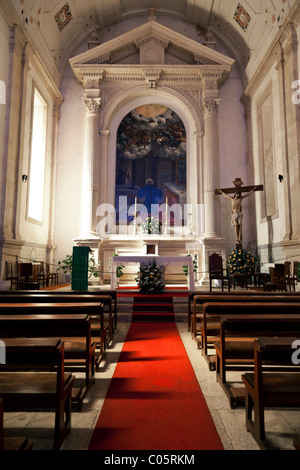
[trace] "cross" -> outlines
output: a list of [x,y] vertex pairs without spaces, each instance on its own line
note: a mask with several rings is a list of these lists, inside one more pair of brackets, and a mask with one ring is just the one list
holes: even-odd
[[153,5],[152,7],[147,10],[150,12],[150,18],[154,18],[154,12],[156,11],[156,7],[155,9]]
[[[242,186],[243,182],[240,177],[234,179],[233,183],[235,187],[233,188],[216,189],[214,194],[218,195],[222,194],[227,198],[231,199],[232,206],[232,210],[231,217],[232,225],[235,229],[236,239],[236,249],[242,249],[242,220],[243,216],[242,211],[242,200],[250,195],[253,191],[259,191],[263,190],[263,185],[255,186]],[[234,196],[229,196],[230,193],[234,193]],[[244,196],[241,194],[247,192]]]
[[262,191],[263,189],[263,185],[253,186],[243,186],[242,188],[243,182],[241,178],[235,178],[234,182],[232,183],[236,186],[232,188],[216,189],[214,194],[218,195],[222,194],[222,191],[227,194],[236,193],[242,194],[244,192],[248,192],[255,188],[255,191]]

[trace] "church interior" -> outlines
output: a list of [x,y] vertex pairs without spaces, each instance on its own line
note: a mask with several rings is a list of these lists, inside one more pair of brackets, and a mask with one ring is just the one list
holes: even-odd
[[300,450],[300,268],[300,17],[299,0],[84,0],[0,0],[0,420],[0,450],[183,451],[189,464],[200,450]]

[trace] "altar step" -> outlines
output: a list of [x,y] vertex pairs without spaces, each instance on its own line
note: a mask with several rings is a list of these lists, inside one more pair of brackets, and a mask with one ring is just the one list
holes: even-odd
[[172,297],[163,297],[159,295],[141,295],[137,297],[134,297],[132,309],[132,321],[174,321],[174,310],[173,301]]

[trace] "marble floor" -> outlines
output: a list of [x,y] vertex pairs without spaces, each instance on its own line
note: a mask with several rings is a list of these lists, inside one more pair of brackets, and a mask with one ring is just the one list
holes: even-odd
[[[227,398],[220,386],[216,381],[215,372],[209,370],[206,362],[187,328],[186,307],[181,300],[175,303],[176,322],[177,327],[204,395],[222,441],[225,450],[260,450],[250,433],[247,432],[245,424],[245,412],[244,408],[231,409]],[[113,342],[107,350],[106,358],[102,361],[96,373],[96,381],[87,394],[81,412],[73,411],[72,416],[72,429],[60,450],[86,450],[99,414],[125,338],[130,324],[130,298],[122,303],[118,319],[118,327],[115,333]],[[50,450],[52,446],[54,419],[53,413],[32,412],[4,413],[4,426],[6,435],[21,435],[26,436],[33,441],[33,450]],[[300,433],[300,409],[277,409],[266,411],[266,425],[268,444],[268,449],[275,450],[295,450],[293,443],[294,436]]]

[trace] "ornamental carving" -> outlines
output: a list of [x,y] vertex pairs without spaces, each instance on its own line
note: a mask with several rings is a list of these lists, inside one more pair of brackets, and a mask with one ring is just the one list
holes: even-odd
[[101,98],[89,98],[83,97],[83,102],[86,108],[86,110],[87,112],[96,114],[99,112],[101,104]]
[[202,105],[203,103],[203,109],[204,113],[216,112],[218,109],[220,103],[220,99],[210,99],[208,100],[204,99]]
[[157,43],[161,45],[165,48],[167,48],[169,43],[169,41],[159,37],[154,33],[151,33],[137,39],[136,38],[135,43],[138,48],[143,45],[152,41]]

